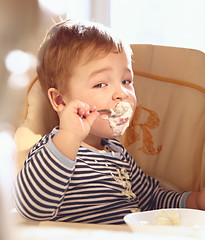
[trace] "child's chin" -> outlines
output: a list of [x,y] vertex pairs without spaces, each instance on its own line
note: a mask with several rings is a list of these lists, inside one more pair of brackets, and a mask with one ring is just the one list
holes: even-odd
[[95,124],[92,126],[91,133],[92,134],[101,138],[117,138],[123,135],[127,127],[125,124],[114,127],[111,127],[109,121],[104,121],[100,123],[102,124]]
[[108,132],[106,135],[106,133],[102,134],[103,135],[100,137],[105,138],[111,139],[112,138],[117,138],[121,136],[122,136],[122,132],[113,132],[112,128],[109,134]]
[[91,129],[91,134],[92,134],[99,137],[104,138],[113,138],[114,136],[113,129],[111,128],[108,120],[100,119],[94,123]]

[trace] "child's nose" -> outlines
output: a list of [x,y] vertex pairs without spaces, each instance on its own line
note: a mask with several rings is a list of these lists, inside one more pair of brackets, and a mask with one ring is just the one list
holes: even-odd
[[128,94],[125,88],[121,87],[120,87],[116,89],[113,95],[113,99],[116,100],[116,99],[123,100],[127,98],[128,96]]

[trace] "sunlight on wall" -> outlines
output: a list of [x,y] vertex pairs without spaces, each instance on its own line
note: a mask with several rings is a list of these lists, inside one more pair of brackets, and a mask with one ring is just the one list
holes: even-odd
[[28,86],[29,82],[29,77],[27,73],[32,67],[36,67],[35,66],[36,61],[34,56],[32,54],[24,52],[20,50],[16,49],[17,50],[13,50],[8,53],[5,59],[5,65],[7,69],[10,73],[10,75],[8,79],[8,86],[14,88],[24,88]]
[[90,15],[90,0],[74,0],[76,1],[70,0],[38,0],[39,4],[42,9],[46,9],[51,12],[59,16],[66,15],[66,18],[74,18],[85,19],[89,19]]
[[66,14],[68,19],[76,19],[74,18],[80,19],[84,19],[89,20],[90,18],[91,11],[90,8],[90,0],[74,0],[76,1],[71,0],[67,0],[67,9]]
[[9,71],[13,73],[20,74],[26,72],[29,68],[31,64],[31,60],[32,62],[30,55],[20,50],[11,50],[6,57],[5,62],[6,66]]
[[163,45],[197,49],[205,52],[205,1],[203,0],[151,0],[110,0],[110,26],[113,28],[130,43],[141,43]]
[[65,0],[38,0],[39,4],[40,7],[44,9],[44,8],[50,11],[55,14],[60,15],[61,15],[66,13],[66,9],[67,1]]

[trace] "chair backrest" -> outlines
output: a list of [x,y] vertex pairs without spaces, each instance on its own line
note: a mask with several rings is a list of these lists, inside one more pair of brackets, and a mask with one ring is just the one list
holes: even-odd
[[124,135],[120,140],[125,146],[145,172],[158,178],[169,182],[182,190],[198,190],[205,186],[205,54],[199,51],[189,49],[148,45],[134,44],[132,47],[134,55],[133,63],[134,79],[134,83],[138,104],[133,121],[132,122]]
[[[205,54],[199,51],[188,49],[138,44],[131,45],[134,54],[133,59],[134,83],[136,93],[138,100],[138,106],[130,126],[120,140],[125,146],[145,172],[160,179],[165,182],[167,182],[181,190],[198,190],[205,185]],[[29,107],[26,120],[19,128],[16,133],[15,138],[17,145],[17,172],[21,169],[27,155],[31,148],[41,137],[52,129],[57,123],[56,115],[50,108],[48,103],[43,95],[38,81],[36,80],[29,91],[28,98]]]
[[16,145],[16,163],[15,166],[17,174],[22,167],[27,156],[32,147],[47,133],[48,133],[58,124],[57,115],[51,107],[47,100],[43,94],[39,81],[35,79],[30,85],[27,94],[27,106],[25,120],[21,126],[17,130],[14,137]]

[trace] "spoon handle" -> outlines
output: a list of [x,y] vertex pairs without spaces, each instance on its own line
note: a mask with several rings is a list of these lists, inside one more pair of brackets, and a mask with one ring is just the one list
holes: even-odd
[[109,109],[102,109],[100,110],[96,110],[100,113],[102,112],[106,112],[110,114],[111,112],[111,110]]

